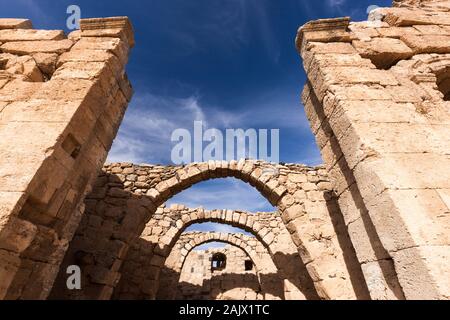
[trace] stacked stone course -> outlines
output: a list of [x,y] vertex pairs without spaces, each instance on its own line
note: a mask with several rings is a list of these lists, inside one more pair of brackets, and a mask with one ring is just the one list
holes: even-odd
[[[160,287],[162,280],[158,280],[160,274],[165,268],[158,267],[156,261],[166,261],[164,266],[178,273],[182,270],[181,260],[177,260],[178,264],[173,262],[168,264],[177,250],[187,255],[200,237],[185,247],[176,240],[184,237],[184,229],[190,225],[205,222],[213,222],[231,225],[251,232],[255,237],[249,244],[264,249],[255,251],[259,253],[265,252],[270,256],[270,265],[277,265],[269,273],[275,274],[280,273],[276,277],[292,282],[298,290],[289,294],[301,298],[306,296],[310,298],[318,296],[307,273],[288,232],[285,227],[279,214],[275,212],[267,213],[251,213],[229,210],[218,210],[190,209],[180,205],[173,205],[169,208],[160,207],[147,224],[140,238],[141,240],[131,248],[123,265],[121,280],[119,284],[120,289],[116,289],[116,295],[128,297],[132,295],[142,297],[150,294],[151,298]],[[256,267],[265,268],[266,263],[257,263]],[[155,267],[148,269],[144,266],[149,263]],[[152,290],[152,283],[144,279],[155,279]]]

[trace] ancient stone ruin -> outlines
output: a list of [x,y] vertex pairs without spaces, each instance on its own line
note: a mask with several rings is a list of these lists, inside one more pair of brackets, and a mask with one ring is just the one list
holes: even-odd
[[[351,23],[350,18],[323,19],[306,23],[298,31],[296,42],[308,79],[302,94],[305,110],[324,162],[323,166],[309,167],[301,164],[269,163],[257,160],[213,161],[176,166],[123,163],[103,164],[132,95],[132,90],[124,70],[130,50],[134,44],[132,26],[126,17],[81,19],[80,30],[66,36],[60,30],[35,30],[28,19],[0,19],[0,214],[0,299],[409,299],[450,299],[450,1],[397,1],[389,8],[379,8],[371,12],[368,21]],[[246,212],[220,208],[213,210],[164,204],[173,196],[199,182],[222,177],[235,177],[253,186],[276,208],[275,212]],[[185,231],[191,224],[214,222],[241,228],[249,234]],[[67,287],[68,268],[75,265],[81,269],[81,289]],[[194,250],[200,245],[216,241],[228,244],[222,249]]]

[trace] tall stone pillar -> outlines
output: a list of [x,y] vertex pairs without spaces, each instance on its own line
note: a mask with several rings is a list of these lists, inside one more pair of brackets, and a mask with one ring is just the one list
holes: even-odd
[[0,299],[43,299],[47,297],[67,247],[80,221],[84,208],[83,200],[104,162],[130,99],[132,91],[124,70],[129,51],[133,44],[133,31],[127,17],[81,19],[81,31],[75,31],[67,38],[61,30],[33,30],[29,20],[17,19],[0,19],[0,286]]
[[332,181],[335,192],[372,297],[376,299],[450,299],[450,107],[448,99],[450,90],[450,4],[444,1],[395,1],[396,8],[378,8],[368,16],[370,21],[351,23],[349,18],[326,19],[309,22],[299,29],[296,44],[302,57],[308,80],[303,93],[303,101],[307,115]]

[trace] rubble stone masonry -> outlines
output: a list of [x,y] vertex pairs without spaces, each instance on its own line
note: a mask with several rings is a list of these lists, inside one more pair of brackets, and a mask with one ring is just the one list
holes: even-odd
[[[239,248],[233,245],[228,245],[222,249],[194,250],[185,258],[184,266],[179,276],[178,288],[175,282],[176,290],[169,290],[175,292],[174,298],[181,299],[207,299],[230,300],[262,300],[275,299],[279,298],[266,292],[262,287],[267,286],[266,280],[258,277],[260,273],[255,265],[250,270],[246,270],[245,265],[246,261],[253,262],[246,252]],[[222,270],[211,270],[211,259],[216,253],[223,254],[226,258],[226,267]],[[274,290],[279,289],[280,279],[265,290]],[[193,236],[198,237],[197,233],[192,233],[182,237],[187,239]],[[162,278],[160,284],[171,284],[166,279]],[[270,261],[262,261],[269,266]],[[165,298],[158,295],[158,299]]]
[[[277,269],[265,247],[253,237],[237,233],[231,234],[212,232],[186,232],[181,235],[166,262],[166,268],[161,272],[160,286],[157,297],[159,299],[191,299],[195,298],[204,299],[225,299],[226,297],[236,299],[277,299],[284,298],[282,278],[277,275]],[[222,253],[226,260],[226,267],[220,270],[212,270],[211,265],[214,253]],[[192,250],[199,245],[214,241],[229,243],[225,249]],[[252,261],[253,269],[245,271],[245,260]]]
[[[92,191],[86,198],[86,212],[70,245],[52,296],[76,299],[109,299],[122,278],[134,268],[126,267],[136,263],[128,258],[137,255],[132,251],[144,249],[143,254],[149,257],[146,268],[139,268],[142,279],[137,282],[146,288],[144,294],[149,298],[155,297],[158,286],[158,273],[180,233],[192,222],[217,221],[238,225],[254,233],[273,253],[287,279],[298,285],[304,280],[311,279],[314,289],[313,294],[325,299],[338,295],[350,299],[365,295],[365,285],[352,246],[344,230],[345,226],[339,217],[339,210],[329,190],[330,184],[322,167],[313,168],[296,164],[275,164],[259,161],[243,159],[239,161],[211,161],[207,163],[193,163],[182,166],[136,165],[129,163],[106,164]],[[248,214],[226,210],[205,210],[174,208],[169,210],[158,208],[171,197],[194,184],[205,180],[222,177],[233,177],[249,183],[279,209],[278,215],[272,215],[273,227],[266,227]],[[66,290],[65,285],[65,266],[80,263],[83,267],[83,290]],[[282,222],[284,231],[272,232]],[[279,235],[280,241],[274,238]]]

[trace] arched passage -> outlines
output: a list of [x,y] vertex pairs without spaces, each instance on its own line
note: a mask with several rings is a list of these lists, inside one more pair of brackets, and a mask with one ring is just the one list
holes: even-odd
[[[257,272],[262,272],[262,263],[258,252],[261,253],[263,249],[254,238],[241,234],[214,232],[193,232],[191,233],[186,233],[184,239],[180,239],[180,253],[178,262],[175,266],[177,272],[183,268],[186,258],[194,248],[203,244],[213,242],[221,242],[237,246],[243,250],[251,259],[256,267]],[[271,268],[272,271],[276,271],[276,268]]]
[[[148,247],[151,242],[150,251],[139,246],[131,248],[128,257],[124,261],[124,266],[118,290],[121,291],[122,284],[129,282],[138,275],[132,272],[141,272],[150,268],[152,274],[147,276],[152,279],[159,280],[160,271],[179,238],[187,228],[193,224],[205,222],[212,222],[230,225],[247,231],[253,235],[267,251],[282,277],[292,285],[285,291],[290,291],[291,295],[300,298],[319,299],[311,278],[297,251],[296,247],[291,238],[278,212],[264,213],[251,213],[234,210],[205,210],[201,208],[193,209],[187,208],[182,205],[173,205],[169,208],[160,207],[147,224],[141,236],[141,246]],[[157,293],[159,281],[154,281],[155,289],[151,292]],[[144,291],[149,292],[151,288],[146,284]],[[143,257],[140,262],[136,261],[137,256]],[[135,264],[140,264],[140,268],[134,268]]]
[[185,266],[186,259],[194,248],[206,243],[215,242],[220,242],[229,244],[237,247],[243,250],[253,263],[256,269],[256,274],[261,287],[259,291],[268,299],[279,299],[284,297],[282,277],[279,276],[277,269],[266,249],[256,238],[238,233],[204,232],[188,232],[182,234],[178,240],[165,264],[165,268],[162,274],[161,280],[163,285],[159,288],[158,298],[166,299],[173,296],[173,292],[167,288],[176,286],[181,272]]
[[[120,270],[128,250],[140,236],[159,205],[163,203],[172,196],[197,182],[218,177],[235,177],[251,184],[281,212],[281,219],[287,228],[320,297],[326,299],[334,295],[333,291],[338,287],[341,298],[355,299],[355,295],[345,260],[329,213],[330,207],[327,202],[330,187],[325,170],[319,167],[313,168],[302,165],[286,164],[271,164],[263,161],[247,160],[225,162],[221,161],[202,163],[194,163],[183,166],[134,165],[130,163],[118,163],[105,165],[103,172],[99,177],[92,192],[86,199],[86,214],[66,255],[63,266],[77,263],[85,268],[84,278],[86,290],[81,292],[69,292],[65,289],[62,271],[54,290],[57,295],[75,298],[97,298],[110,296],[121,276]],[[161,267],[163,259],[154,264]]]
[[[252,261],[243,250],[233,245],[215,242],[196,247],[186,258],[186,262],[180,274],[176,299],[190,300],[192,299],[225,300],[262,300],[271,298],[261,290],[260,280],[254,268],[250,271],[246,271],[242,269],[242,261]],[[217,255],[221,256],[230,262],[224,269],[219,271],[210,269],[211,258]],[[222,244],[222,248],[210,248],[209,245],[217,245]]]

